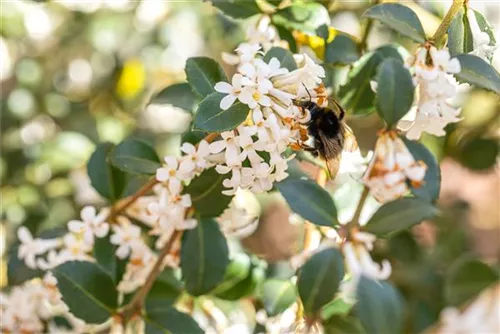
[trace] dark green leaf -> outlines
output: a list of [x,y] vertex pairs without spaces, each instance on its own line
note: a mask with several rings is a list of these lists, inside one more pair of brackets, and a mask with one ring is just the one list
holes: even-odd
[[369,278],[362,276],[358,284],[356,295],[358,301],[355,307],[355,312],[367,333],[374,334],[388,334],[386,333],[396,334],[402,332],[403,318],[403,301],[397,290],[387,282],[373,280]]
[[292,211],[300,215],[305,219],[317,225],[328,226],[330,227],[337,224],[337,214],[335,205],[329,193],[316,183],[312,181],[300,179],[286,179],[285,181],[281,182],[276,185],[279,190],[286,200]]
[[208,135],[208,132],[202,131],[193,131],[189,130],[182,134],[181,141],[183,143],[190,143],[194,145],[198,144],[198,143]]
[[222,110],[220,107],[220,102],[225,95],[225,94],[214,92],[203,99],[197,110],[194,121],[194,127],[196,130],[213,131],[218,131],[216,132],[231,130],[235,128],[245,120],[249,112],[249,107],[241,102],[237,101],[227,110]]
[[96,149],[90,158],[87,167],[88,174],[92,185],[97,191],[99,194],[108,199],[115,200],[120,198],[124,190],[126,183],[126,174],[111,164],[108,158],[109,153],[113,150],[114,145],[110,143],[103,143],[98,145]]
[[466,302],[472,299],[484,289],[498,280],[498,273],[496,272],[486,264],[478,260],[474,259],[470,255],[466,255],[456,260],[452,265],[451,265],[446,274],[445,291],[446,301],[453,306],[457,306]]
[[441,174],[439,165],[433,154],[422,144],[416,141],[408,140],[404,138],[403,140],[416,161],[421,160],[427,165],[427,168],[423,183],[419,188],[411,186],[412,193],[416,196],[434,203],[438,199],[439,195],[441,180]]
[[227,81],[227,78],[221,66],[213,59],[206,57],[195,57],[187,59],[185,70],[188,82],[196,93],[202,97],[209,95],[215,91],[214,87],[217,82],[223,81]]
[[226,270],[223,281],[217,286],[213,292],[215,294],[221,293],[226,291],[230,289],[237,284],[243,280],[249,275],[251,267],[251,263],[250,259],[247,254],[242,253],[238,253],[231,261]]
[[353,39],[348,36],[343,34],[340,34],[334,38],[332,42],[327,44],[325,50],[325,55],[324,59],[325,63],[334,64],[346,65],[351,64],[358,60],[360,56],[357,47],[356,43]]
[[217,173],[214,167],[206,170],[200,175],[194,178],[192,182],[186,187],[184,192],[191,195],[192,202],[197,214],[204,218],[217,217],[222,214],[232,200],[232,196],[227,196],[221,193],[225,189],[222,184],[222,182],[226,176]]
[[324,320],[332,318],[330,317],[339,316],[345,316],[349,313],[353,306],[351,303],[349,303],[345,302],[343,298],[339,297],[338,297],[324,306],[321,311],[321,318]]
[[194,108],[197,97],[193,92],[190,85],[187,83],[180,83],[171,85],[159,92],[156,96],[152,98],[151,103],[156,104],[169,104],[182,109],[192,112]]
[[391,46],[385,46],[363,56],[359,61],[355,63],[348,75],[347,81],[339,90],[339,94],[343,107],[351,111],[355,114],[369,114],[375,110],[375,94],[371,88],[370,81],[373,80],[377,72],[377,68],[384,59],[391,58],[396,59],[402,62],[404,61],[395,47]]
[[334,297],[344,276],[344,272],[343,257],[338,249],[328,248],[315,254],[299,269],[297,283],[298,291],[304,307],[304,311],[308,314],[315,314],[320,311],[322,307],[331,301]]
[[173,270],[164,270],[158,278],[154,283],[150,291],[147,296],[146,303],[146,309],[148,313],[154,310],[161,309],[165,309],[173,305],[182,292],[182,284],[174,275]]
[[126,260],[122,260],[116,257],[115,253],[117,248],[118,247],[110,242],[110,236],[102,238],[96,238],[95,240],[94,247],[92,251],[97,263],[100,267],[106,271],[116,285],[119,283],[125,270]]
[[275,26],[278,32],[280,39],[286,41],[288,44],[289,48],[291,52],[296,53],[297,51],[297,47],[295,39],[292,34],[286,27],[276,24],[275,25]]
[[426,38],[422,25],[416,14],[408,7],[400,4],[392,3],[387,3],[374,6],[368,9],[364,14],[365,17],[378,20],[389,27],[419,43],[425,42]]
[[423,220],[433,218],[438,212],[436,208],[429,202],[418,198],[402,198],[382,205],[375,213],[364,227],[365,231],[372,233],[380,237],[388,237],[421,222]]
[[500,144],[498,140],[485,138],[474,138],[468,140],[464,138],[464,143],[460,143],[460,149],[454,156],[463,165],[473,170],[479,170],[477,171],[487,170],[495,166],[500,152]]
[[472,34],[468,20],[465,14],[465,8],[461,8],[452,21],[448,30],[448,41],[447,43],[449,51],[452,56],[455,56],[462,53],[470,53],[473,49],[473,45]]
[[146,322],[146,327],[145,332],[149,334],[163,334],[161,333],[170,334],[196,334],[198,333],[203,334],[204,332],[193,318],[187,314],[180,312],[171,306],[170,308],[156,309],[148,312],[145,318]]
[[327,24],[324,24],[320,26],[316,29],[316,35],[320,37],[324,40],[328,40],[329,36],[329,28]]
[[245,296],[252,295],[257,287],[261,285],[265,278],[265,273],[263,268],[252,264],[250,268],[249,272],[246,277],[242,280],[238,282],[228,289],[224,291],[214,294],[219,298],[226,300],[233,301],[239,300]]
[[88,323],[101,323],[107,320],[118,306],[117,302],[118,298],[116,287],[111,278],[101,267],[94,263],[78,261],[71,261],[63,264],[55,268],[53,272],[58,281],[58,288],[62,295],[63,300],[69,308],[72,314]]
[[153,147],[152,147],[146,142],[139,139],[129,138],[122,142],[113,149],[110,156],[112,164],[123,171],[136,174],[148,174],[150,175],[155,174],[157,169],[161,167],[160,160]]
[[212,219],[201,219],[198,223],[196,228],[186,231],[183,237],[181,251],[181,265],[183,281],[185,282],[187,292],[195,296],[203,295],[209,292],[213,289],[223,280],[226,269],[229,263],[228,247],[224,236],[219,229],[218,224]]
[[211,0],[212,4],[219,9],[225,14],[233,18],[246,18],[261,13],[260,9],[257,4],[255,0]]
[[268,279],[270,280],[265,281],[261,289],[262,300],[263,304],[268,316],[272,317],[279,314],[283,312],[295,302],[297,297],[295,286],[288,280]]
[[324,328],[325,330],[325,334],[364,334],[367,332],[363,328],[359,320],[354,317],[350,316],[343,316],[335,315],[328,319],[328,321],[323,323]]
[[461,54],[456,57],[459,61],[461,66],[461,72],[455,75],[460,80],[479,87],[496,92],[498,94],[500,94],[500,75],[492,66],[482,59],[476,56],[469,54]]
[[325,7],[317,3],[311,2],[301,2],[297,1],[291,3],[291,5],[277,11],[272,16],[272,22],[276,25],[282,26],[290,30],[299,30],[314,35],[317,28],[324,24],[330,24],[330,19],[328,13]]
[[377,81],[378,85],[376,98],[377,110],[382,119],[390,126],[393,126],[408,112],[412,105],[414,96],[414,87],[411,75],[401,62],[395,59],[388,59],[383,61],[378,68]]
[[297,65],[293,57],[293,54],[289,51],[285,49],[278,47],[272,47],[266,54],[263,59],[267,64],[272,58],[277,58],[280,62],[282,68],[286,68],[290,71],[297,69]]

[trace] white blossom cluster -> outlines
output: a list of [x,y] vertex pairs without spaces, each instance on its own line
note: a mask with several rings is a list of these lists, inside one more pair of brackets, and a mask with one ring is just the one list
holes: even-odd
[[[447,124],[457,122],[461,120],[458,116],[460,112],[460,108],[456,108],[450,103],[450,99],[454,98],[457,93],[457,83],[451,74],[456,74],[460,72],[461,68],[459,61],[455,58],[451,59],[447,49],[438,50],[433,45],[426,45],[419,48],[415,55],[408,60],[407,65],[414,69],[414,82],[417,86],[418,92],[418,101],[415,107],[416,115],[415,120],[411,123],[409,128],[405,128],[407,139],[418,140],[423,131],[438,136],[445,136],[444,128]],[[406,127],[401,123],[402,128]]]
[[261,47],[257,44],[242,43],[236,50],[238,59],[237,73],[232,76],[231,84],[219,81],[215,86],[216,91],[227,94],[220,102],[220,108],[227,111],[236,100],[250,107],[251,113],[246,122],[233,131],[221,132],[222,139],[210,144],[210,153],[219,154],[220,160],[215,169],[221,174],[232,174],[224,182],[225,194],[230,195],[234,194],[238,188],[250,190],[256,194],[271,190],[274,182],[280,181],[287,177],[288,159],[284,153],[287,148],[305,136],[304,128],[300,124],[307,119],[307,114],[295,106],[292,100],[307,97],[307,89],[318,101],[325,92],[320,86],[321,78],[325,76],[324,69],[305,54],[295,56],[295,60],[299,65],[297,69],[292,71],[282,67],[278,59],[272,58],[266,63],[260,56]]
[[402,140],[398,135],[396,131],[383,131],[377,140],[373,157],[362,179],[363,183],[369,188],[371,193],[378,201],[383,203],[388,202],[403,196],[409,191],[408,183],[415,187],[421,186],[423,182],[427,167],[423,161],[416,161]]
[[[73,327],[76,332],[83,332],[83,322],[72,315],[64,302],[57,288],[57,279],[50,273],[46,273],[43,279],[37,279],[26,282],[19,286],[13,287],[9,294],[0,293],[0,309],[1,317],[0,328],[2,333],[42,333],[46,332],[55,333],[64,333],[65,329],[56,327],[58,326],[50,320],[56,316],[64,317]],[[45,320],[49,322],[48,328],[45,327]]]

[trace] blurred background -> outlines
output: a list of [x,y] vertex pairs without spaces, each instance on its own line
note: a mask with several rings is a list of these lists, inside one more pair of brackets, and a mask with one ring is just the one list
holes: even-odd
[[[230,52],[244,39],[246,22],[229,20],[207,2],[154,0],[140,1],[117,0],[97,1],[2,1],[0,38],[1,132],[1,156],[0,160],[1,200],[0,250],[2,255],[1,286],[16,285],[35,275],[15,258],[15,231],[22,224],[38,235],[52,232],[77,215],[83,205],[104,203],[91,187],[86,172],[86,163],[96,144],[103,141],[118,142],[128,136],[140,137],[154,144],[160,154],[177,153],[182,134],[190,126],[191,111],[156,102],[150,105],[150,98],[167,86],[185,80],[184,65],[188,57],[206,55],[221,62],[221,52]],[[417,263],[417,247],[439,253],[439,268],[445,268],[452,260],[465,253],[472,252],[490,264],[498,263],[500,255],[500,175],[497,164],[500,132],[500,107],[498,95],[483,91],[464,88],[457,103],[463,103],[462,122],[451,125],[447,137],[424,137],[423,142],[439,159],[442,171],[442,186],[440,203],[444,211],[439,222],[427,222],[380,249],[380,256],[388,257],[384,252],[400,247],[404,248],[393,261]],[[286,260],[297,250],[293,247],[302,233],[297,226],[289,223],[289,213],[278,197],[270,195],[261,199],[263,213],[257,231],[242,243],[274,264]],[[329,6],[332,26],[359,38],[362,27],[359,17],[370,4],[366,1],[318,1]],[[405,1],[420,17],[427,32],[433,33],[451,1]],[[372,148],[380,125],[377,116],[348,117],[364,154]],[[367,44],[371,48],[393,41],[400,42],[412,52],[417,47],[376,23]],[[471,1],[471,6],[483,13],[494,27],[497,39],[500,39],[500,7],[497,2]],[[337,205],[343,210],[355,205],[358,188],[354,185],[336,195]],[[500,69],[500,54],[497,50],[492,65]],[[405,280],[395,265],[395,280]],[[446,243],[444,254],[437,246]],[[312,53],[306,45],[301,51]]]

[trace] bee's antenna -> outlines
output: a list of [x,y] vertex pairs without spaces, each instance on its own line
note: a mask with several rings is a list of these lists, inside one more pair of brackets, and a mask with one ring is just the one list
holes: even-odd
[[309,98],[309,101],[312,101],[312,97],[309,90],[307,88],[303,82],[301,82],[305,89],[308,94]]

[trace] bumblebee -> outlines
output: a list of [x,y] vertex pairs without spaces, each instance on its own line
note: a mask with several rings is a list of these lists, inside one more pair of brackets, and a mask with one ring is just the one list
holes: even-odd
[[311,118],[305,123],[309,137],[312,137],[314,146],[309,146],[303,143],[299,145],[301,148],[312,153],[315,157],[319,157],[325,161],[329,174],[330,178],[334,178],[338,171],[342,150],[354,151],[357,147],[357,143],[351,129],[344,121],[345,112],[338,102],[331,98],[333,108],[325,107],[321,107],[310,98],[307,102],[298,100],[294,101],[295,105],[309,112]]

